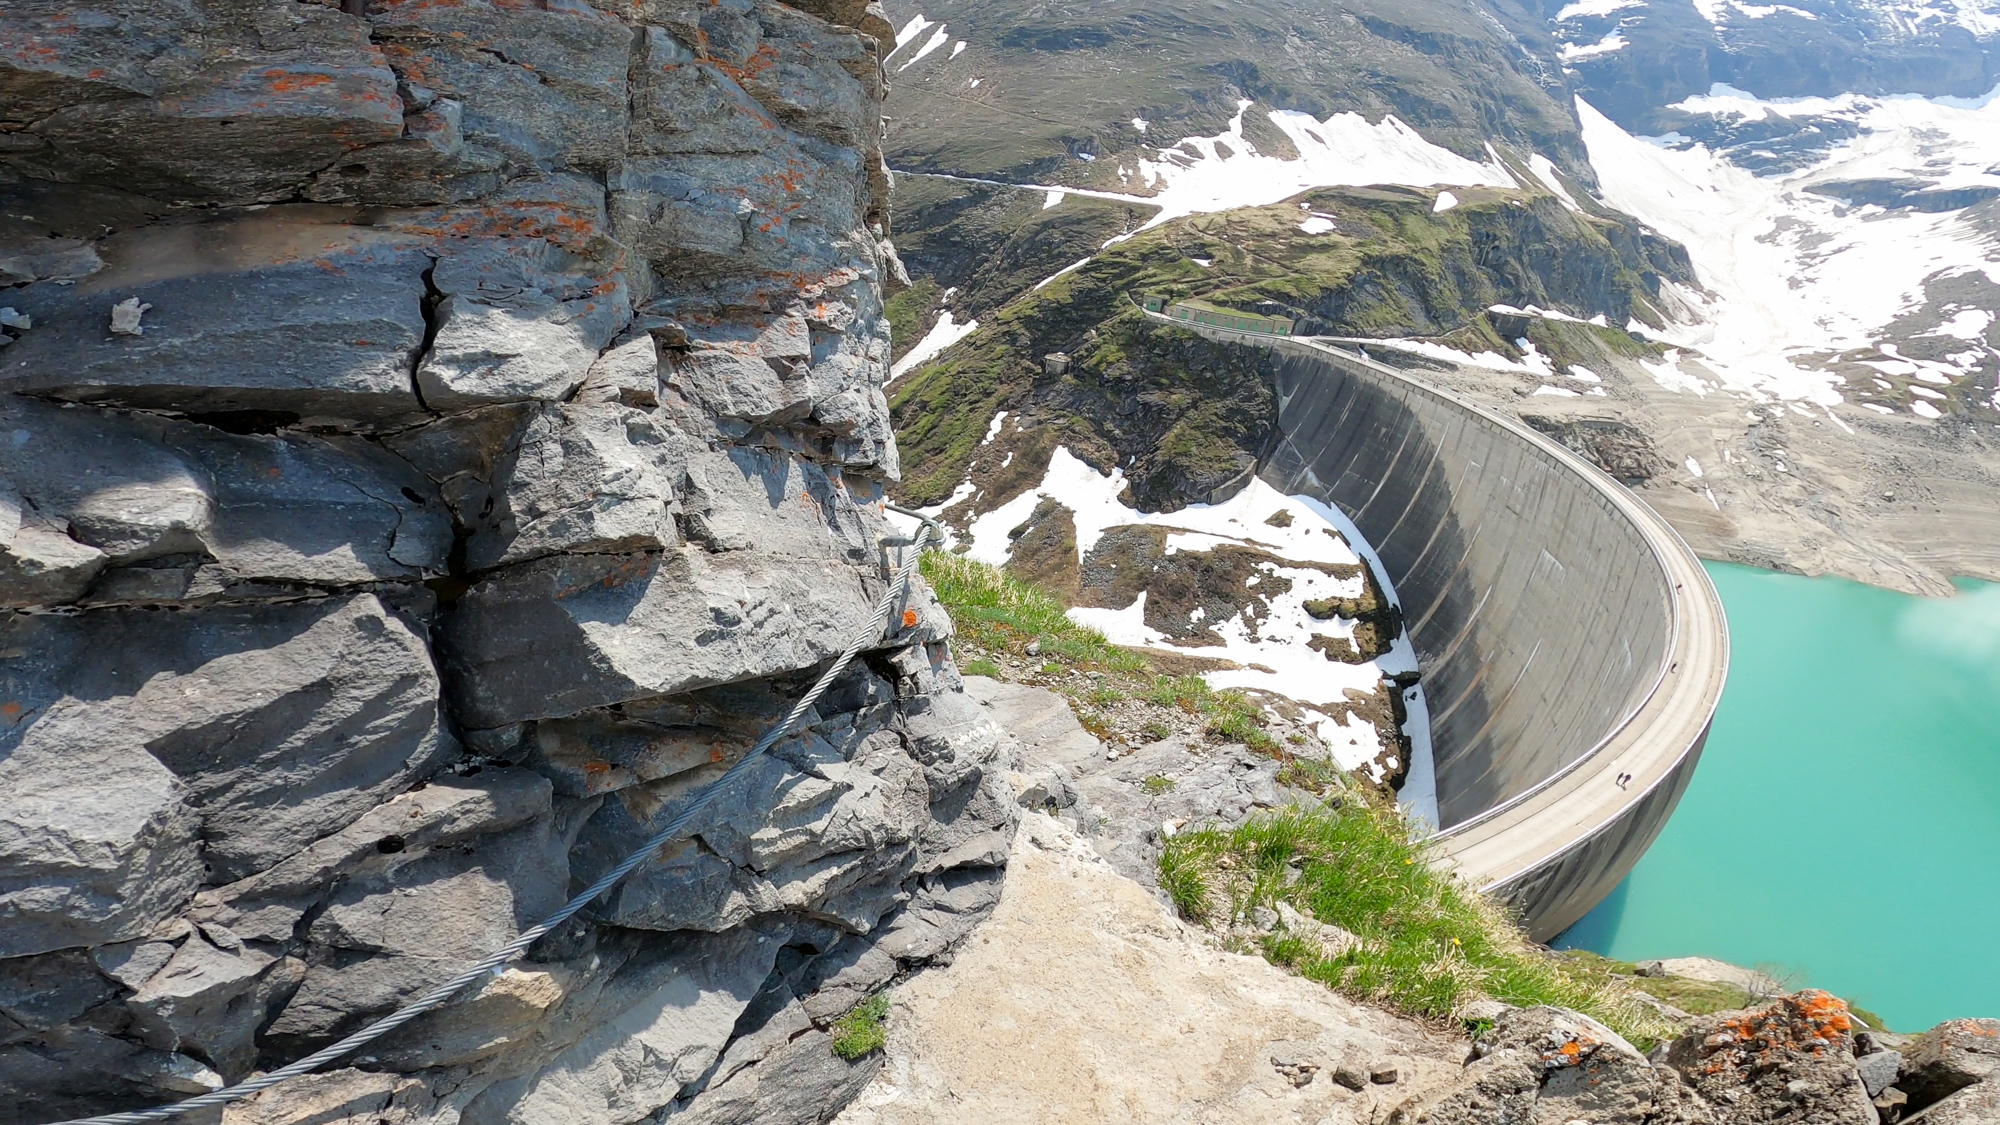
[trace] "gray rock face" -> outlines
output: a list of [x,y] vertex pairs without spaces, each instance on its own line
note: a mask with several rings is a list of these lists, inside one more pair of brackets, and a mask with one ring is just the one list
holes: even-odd
[[1857,1072],[1869,1097],[1874,1098],[1882,1094],[1883,1090],[1897,1082],[1903,1060],[1900,1053],[1890,1050],[1881,1050],[1857,1058]]
[[1616,1125],[1703,1125],[1718,1120],[1700,1098],[1690,1095],[1675,1072],[1652,1064],[1619,1035],[1587,1016],[1561,1008],[1508,1009],[1477,1042],[1459,1087],[1434,1104],[1422,1120],[1433,1125],[1482,1125],[1498,1121],[1556,1125],[1578,1120]]
[[[189,412],[276,411],[334,425],[372,427],[420,417],[422,408],[410,380],[410,368],[426,335],[424,275],[433,264],[417,239],[392,232],[329,223],[319,214],[276,210],[213,224],[143,227],[106,239],[95,251],[105,265],[82,284],[43,283],[9,295],[8,302],[33,316],[37,327],[10,347],[0,389],[92,403]],[[111,305],[134,298],[148,305],[138,337],[108,333]]]
[[0,471],[11,476],[28,506],[83,547],[94,548],[111,564],[85,600],[97,602],[173,602],[220,596],[246,583],[291,583],[330,587],[430,577],[444,570],[452,539],[450,518],[430,482],[372,444],[352,438],[296,434],[242,435],[152,416],[56,407],[16,399],[1,405]]
[[[29,1],[0,7],[0,87],[0,284],[10,287],[0,395],[0,1099],[25,1123],[141,1107],[220,1087],[323,1046],[455,974],[557,908],[744,755],[872,616],[899,555],[879,504],[898,463],[887,410],[884,286],[907,282],[884,236],[888,185],[879,148],[885,16],[867,2],[368,3],[364,15],[295,0]],[[825,1121],[880,1065],[835,1057],[827,1025],[867,997],[952,950],[994,905],[1016,817],[998,732],[960,696],[943,613],[922,587],[794,732],[619,889],[452,1004],[377,1042],[342,1069],[272,1090],[223,1114],[225,1125],[367,1120],[392,1125],[618,1125],[642,1121]]]
[[1703,1017],[1667,1049],[1666,1060],[1715,1109],[1717,1121],[1728,1125],[1778,1121],[1810,1121],[1841,1125],[1868,1125],[1878,1119],[1856,1070],[1851,1022],[1844,1003],[1821,991],[1807,990],[1777,999],[1764,1007]]
[[2000,1019],[1964,1019],[1947,1021],[1914,1040],[1903,1054],[1900,1077],[1895,1084],[1910,1096],[1912,1112],[1977,1083],[2000,1077]]

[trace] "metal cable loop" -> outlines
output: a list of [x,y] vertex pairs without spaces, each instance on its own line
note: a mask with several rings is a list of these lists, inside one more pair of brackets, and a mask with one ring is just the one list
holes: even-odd
[[666,826],[549,917],[453,978],[431,989],[414,1001],[336,1043],[281,1068],[242,1083],[166,1106],[51,1123],[55,1125],[144,1125],[230,1104],[315,1071],[452,1000],[459,992],[524,954],[534,942],[576,915],[676,837],[711,803],[718,793],[789,733],[862,650],[880,641],[896,604],[903,599],[926,544],[934,537],[942,545],[944,538],[936,522],[921,513],[888,503],[887,509],[921,521],[908,553],[867,626],[855,637],[779,724],[766,733],[747,754],[696,795]]

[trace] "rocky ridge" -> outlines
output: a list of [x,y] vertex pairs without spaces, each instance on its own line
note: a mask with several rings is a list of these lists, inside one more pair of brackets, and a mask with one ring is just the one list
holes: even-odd
[[1643,1049],[1582,1012],[1473,999],[1445,1026],[1399,1017],[1292,976],[1243,951],[1263,936],[1349,942],[1354,936],[1284,905],[1200,928],[1174,916],[1156,887],[1161,842],[1185,825],[1229,825],[1312,796],[1286,787],[1272,764],[1227,748],[1165,740],[1131,755],[1108,753],[1055,692],[970,676],[967,691],[1003,730],[1025,819],[998,910],[959,959],[896,990],[885,1066],[838,1120],[844,1125],[960,1120],[1408,1123],[1427,1125],[1613,1125],[1896,1125],[1900,1122],[1972,1123],[2000,1120],[2000,1020],[1951,1020],[1917,1037],[1863,1029],[1839,998],[1811,989],[1790,993],[1760,974],[1695,957],[1637,966],[1642,980],[1675,982],[1686,996],[1718,983],[1747,1005],[1696,1015],[1655,1002],[1675,1032]]
[[[877,7],[837,0],[579,3],[25,0],[0,13],[0,497],[0,1086],[12,1121],[36,1122],[168,1102],[234,1082],[334,1041],[503,944],[613,864],[751,746],[870,617],[900,549],[877,503],[899,469],[885,401],[886,293],[904,280],[885,230],[888,184],[879,150],[885,23]],[[943,957],[995,900],[1015,820],[996,734],[959,692],[943,612],[919,589],[886,637],[680,842],[484,986],[331,1071],[230,1109],[227,1121],[572,1122],[824,1120],[879,1064],[832,1054],[827,1024],[894,978]]]

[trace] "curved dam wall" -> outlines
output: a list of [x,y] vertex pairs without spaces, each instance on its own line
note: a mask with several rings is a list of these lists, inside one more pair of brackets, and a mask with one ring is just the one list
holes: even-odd
[[1205,330],[1205,335],[1274,349],[1281,438],[1259,471],[1272,486],[1334,505],[1347,514],[1371,542],[1398,593],[1420,662],[1431,717],[1443,854],[1470,882],[1501,895],[1520,911],[1537,940],[1555,936],[1610,893],[1657,836],[1692,776],[1727,669],[1727,636],[1721,606],[1697,559],[1664,521],[1609,477],[1526,427],[1443,394],[1383,366],[1324,344]]
[[1584,756],[1649,693],[1663,667],[1673,621],[1673,592],[1639,530],[1564,461],[1456,402],[1324,354],[1286,354],[1277,367],[1283,441],[1262,470],[1267,480],[1288,492],[1307,493],[1341,508],[1369,538],[1403,602],[1406,622],[1420,655],[1431,714],[1441,827],[1447,832],[1517,797]]

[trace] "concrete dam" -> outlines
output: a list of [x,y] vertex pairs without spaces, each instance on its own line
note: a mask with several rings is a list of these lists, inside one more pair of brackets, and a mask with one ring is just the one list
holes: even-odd
[[1181,325],[1215,338],[1274,350],[1281,438],[1259,467],[1262,478],[1283,492],[1312,496],[1345,512],[1372,544],[1401,600],[1428,697],[1439,806],[1439,852],[1469,883],[1498,895],[1520,912],[1535,940],[1549,940],[1572,924],[1614,889],[1659,834],[1692,776],[1728,671],[1728,636],[1722,605],[1697,557],[1666,521],[1599,469],[1527,427],[1432,389],[1392,369],[1325,343]]

